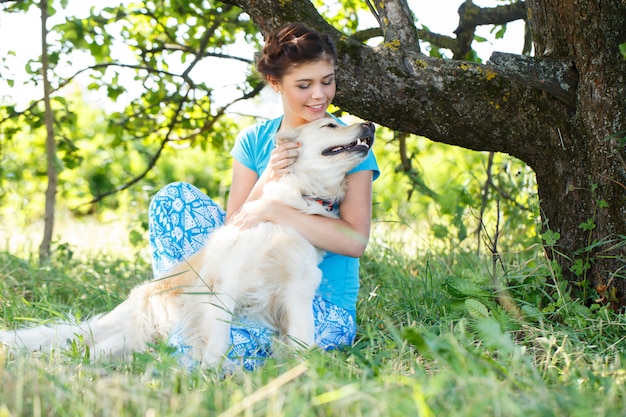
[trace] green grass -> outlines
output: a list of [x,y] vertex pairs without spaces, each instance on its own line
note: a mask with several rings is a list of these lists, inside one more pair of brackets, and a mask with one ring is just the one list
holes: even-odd
[[[312,350],[295,358],[271,361],[255,372],[237,372],[226,377],[216,370],[186,372],[179,367],[168,346],[162,343],[128,361],[88,363],[78,346],[44,355],[16,356],[0,348],[0,416],[345,416],[626,416],[625,369],[626,319],[600,305],[589,306],[574,300],[549,263],[534,252],[504,256],[494,278],[491,261],[460,251],[444,255],[428,253],[413,257],[401,255],[398,249],[374,242],[362,262],[362,290],[358,305],[359,334],[353,348],[328,353]],[[131,287],[149,277],[150,266],[143,260],[121,260],[107,254],[78,259],[68,250],[60,250],[49,265],[41,266],[32,258],[0,252],[0,328],[14,328],[69,316],[81,318],[110,309],[125,298]],[[493,289],[496,282],[505,290],[498,294]]]

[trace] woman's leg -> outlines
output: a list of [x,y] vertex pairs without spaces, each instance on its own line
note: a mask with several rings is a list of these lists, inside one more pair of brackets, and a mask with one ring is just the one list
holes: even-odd
[[[263,364],[265,358],[271,355],[272,339],[276,336],[276,332],[257,324],[251,319],[238,318],[231,325],[231,348],[228,354],[230,361],[243,366],[246,370],[251,370]],[[316,296],[313,301],[313,309],[315,325],[315,342],[317,346],[325,350],[331,350],[352,345],[356,335],[356,323],[352,314],[348,311],[324,300],[321,296]]]
[[315,339],[316,345],[325,350],[331,350],[352,345],[356,336],[357,329],[355,320],[352,314],[348,311],[325,300],[321,296],[316,296],[313,301],[313,308],[315,323]]
[[171,268],[185,257],[197,252],[205,243],[208,237],[216,227],[223,225],[225,218],[225,211],[209,197],[197,188],[190,184],[182,182],[176,182],[167,185],[157,192],[149,205],[149,234],[152,257],[152,264],[154,275],[158,277]]

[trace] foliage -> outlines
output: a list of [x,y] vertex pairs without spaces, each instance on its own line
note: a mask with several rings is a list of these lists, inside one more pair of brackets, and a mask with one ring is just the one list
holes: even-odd
[[[367,416],[383,415],[528,416],[592,415],[597,416],[620,416],[626,411],[623,335],[625,318],[600,305],[590,309],[568,299],[557,270],[533,249],[503,256],[498,275],[518,312],[505,309],[493,289],[491,262],[464,251],[421,251],[418,256],[403,256],[401,247],[381,241],[370,247],[362,263],[362,288],[358,305],[359,332],[354,346],[344,351],[324,352],[313,350],[296,358],[271,361],[255,372],[238,372],[226,375],[216,370],[186,372],[179,367],[170,347],[162,341],[130,360],[88,364],[78,343],[49,355],[16,356],[5,351],[0,354],[0,410],[7,415],[189,415],[199,416],[248,414],[280,416],[336,415]],[[66,249],[43,268],[33,260],[2,253],[0,325],[5,328],[45,321],[70,315],[79,318],[110,309],[146,276],[149,265],[99,256],[81,260]]]
[[[60,169],[58,196],[63,209],[71,209],[75,216],[93,216],[102,221],[125,212],[132,225],[130,233],[143,235],[147,227],[147,209],[151,196],[157,189],[170,182],[184,180],[195,184],[223,204],[229,184],[230,160],[226,151],[197,150],[192,146],[167,144],[162,151],[162,156],[144,178],[139,187],[103,200],[96,205],[84,204],[105,192],[121,187],[146,168],[146,155],[152,152],[150,147],[139,141],[130,141],[123,147],[115,146],[115,138],[106,132],[107,118],[103,111],[88,105],[87,99],[77,92],[64,100],[68,113],[76,115],[76,123],[73,129],[70,124],[59,125],[65,139],[59,145],[58,162]],[[0,184],[3,191],[0,195],[0,213],[7,218],[13,218],[17,225],[24,227],[42,217],[45,182],[44,132],[42,126],[17,134],[11,139],[4,142],[3,151],[0,157],[2,172]]]
[[[238,127],[231,118],[224,117],[227,108],[238,100],[253,97],[260,91],[259,79],[244,76],[250,60],[229,54],[227,49],[238,42],[258,46],[258,36],[252,24],[239,18],[242,12],[232,7],[205,1],[163,3],[147,2],[109,7],[105,5],[90,9],[88,16],[65,19],[51,29],[54,40],[50,41],[51,77],[55,86],[55,121],[57,125],[58,167],[66,170],[61,186],[62,191],[70,194],[66,205],[71,207],[78,198],[82,203],[100,201],[105,197],[141,182],[142,190],[149,189],[157,179],[171,180],[170,174],[198,177],[199,185],[217,197],[224,193],[219,189],[220,177],[203,185],[201,181],[214,174],[200,172],[200,168],[216,160],[210,157],[185,173],[159,162],[161,154],[172,152],[170,147],[190,147],[206,152],[227,153],[239,128],[246,123],[245,118],[237,118]],[[42,159],[28,160],[22,174],[21,153],[16,158],[10,151],[27,152],[31,155],[41,155],[40,128],[43,123],[43,108],[37,100],[21,111],[18,104],[5,97],[5,103],[0,108],[0,118],[3,167],[0,179],[12,191],[46,172]],[[240,62],[239,72],[244,75],[237,85],[228,87],[228,102],[214,98],[215,80],[211,80],[209,69],[223,61]],[[82,93],[64,94],[71,86],[92,96],[106,97],[110,100],[106,114],[91,98],[83,98]],[[39,59],[33,58],[26,65],[30,83],[40,83]],[[76,55],[83,64],[69,77],[63,75]],[[29,1],[10,6],[7,11],[21,10],[33,6]],[[50,2],[52,10],[66,8],[67,2]],[[0,204],[6,204],[5,198],[16,198],[7,192],[2,194]],[[92,213],[97,208],[89,205],[80,209]],[[108,201],[104,206],[117,207],[118,201]],[[224,162],[213,165],[216,170],[223,170]],[[15,79],[4,78],[8,85],[15,85]],[[140,189],[138,203],[144,207]]]
[[539,242],[538,204],[535,179],[532,170],[519,160],[502,154],[496,154],[492,166],[488,165],[488,153],[471,151],[439,144],[422,137],[411,136],[406,142],[406,152],[411,162],[411,169],[407,170],[396,161],[400,146],[394,134],[386,129],[379,129],[377,135],[378,141],[375,148],[382,174],[375,184],[374,218],[381,222],[398,222],[410,225],[415,230],[420,230],[424,241],[451,248],[461,245],[467,249],[477,249],[484,246],[491,250],[489,241],[497,233],[502,236],[496,251],[522,250],[529,245]]

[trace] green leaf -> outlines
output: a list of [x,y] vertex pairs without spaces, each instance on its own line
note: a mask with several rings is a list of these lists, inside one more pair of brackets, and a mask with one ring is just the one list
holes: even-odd
[[596,226],[593,220],[592,219],[588,219],[587,221],[580,224],[579,225],[578,227],[581,229],[585,231],[592,231]]
[[438,239],[443,239],[447,237],[448,235],[448,227],[444,225],[438,224],[433,224],[432,226],[431,224],[431,229],[435,238]]
[[489,317],[489,312],[486,306],[478,300],[470,298],[465,300],[464,304],[466,309],[471,316],[476,319],[485,318]]
[[489,41],[485,38],[480,36],[475,35],[474,37],[474,41],[475,41],[479,43],[483,43]]
[[499,27],[500,28],[496,31],[495,36],[496,39],[503,39],[504,36],[507,28],[506,25],[502,25],[498,26],[495,26],[494,29]]
[[570,271],[577,275],[577,276],[581,276],[585,273],[584,272],[590,269],[590,264],[588,261],[584,261],[581,259],[576,259],[573,264],[570,268]]
[[532,305],[526,304],[521,307],[522,311],[526,317],[533,321],[538,321],[542,319],[543,315],[541,311],[536,307]]
[[402,330],[402,335],[405,340],[412,345],[424,356],[431,357],[433,352],[432,353],[431,343],[428,338],[426,338],[423,332],[413,327],[408,327]]
[[555,232],[551,230],[547,230],[547,231],[541,234],[541,237],[547,246],[553,246],[557,243],[560,238],[560,234],[559,232]]
[[492,318],[488,318],[479,321],[476,326],[479,335],[486,347],[493,350],[497,350],[506,355],[512,353],[516,348],[515,344],[509,334],[503,332],[498,322]]
[[480,286],[469,279],[453,276],[447,276],[444,281],[444,287],[450,295],[456,298],[483,298],[487,297],[489,293],[481,288]]

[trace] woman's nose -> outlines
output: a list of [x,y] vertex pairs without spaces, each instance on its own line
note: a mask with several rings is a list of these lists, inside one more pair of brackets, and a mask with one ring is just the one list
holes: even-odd
[[321,85],[318,85],[314,87],[312,91],[312,97],[315,98],[321,98],[325,97],[325,94],[323,89]]

